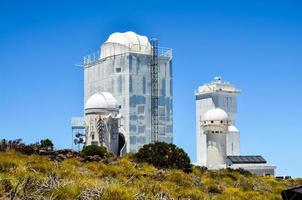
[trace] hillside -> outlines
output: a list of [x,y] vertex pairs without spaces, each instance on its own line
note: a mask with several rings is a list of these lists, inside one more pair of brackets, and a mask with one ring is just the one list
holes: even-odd
[[223,170],[215,172],[206,170],[195,166],[192,173],[185,173],[180,170],[159,170],[150,165],[134,163],[128,156],[118,159],[112,159],[101,162],[80,162],[79,158],[70,158],[60,162],[50,161],[47,157],[36,155],[27,156],[15,151],[9,151],[7,152],[0,152],[0,199],[8,199],[7,194],[13,199],[108,199],[112,200],[117,199],[250,199],[281,199],[280,193],[283,189],[292,187],[302,183],[302,179],[290,180],[279,180],[269,177],[259,177],[247,174],[246,172]]

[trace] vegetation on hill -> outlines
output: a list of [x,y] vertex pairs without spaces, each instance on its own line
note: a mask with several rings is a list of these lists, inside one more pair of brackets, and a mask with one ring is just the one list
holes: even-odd
[[302,179],[278,180],[272,177],[261,177],[252,175],[243,170],[229,170],[209,171],[204,168],[193,166],[191,173],[187,173],[180,169],[158,169],[152,165],[134,160],[135,155],[127,155],[121,158],[107,157],[99,161],[89,162],[84,162],[80,156],[63,157],[65,158],[59,161],[55,160],[48,156],[35,154],[27,155],[13,149],[4,150],[0,151],[0,199],[49,199],[67,200],[72,199],[106,199],[111,200],[136,199],[140,200],[147,199],[159,199],[163,200],[176,199],[246,199],[250,200],[255,199],[281,199],[281,191],[287,188],[293,187],[302,183]]
[[192,167],[190,163],[190,159],[186,152],[182,149],[173,144],[169,144],[164,142],[157,142],[155,143],[151,143],[143,146],[134,156],[135,160],[139,162],[145,162],[151,164],[156,167],[159,168],[169,169],[170,168],[176,169],[180,169],[186,172],[190,172],[192,171]]
[[107,154],[108,156],[108,153],[105,147],[102,147],[94,145],[88,145],[90,146],[86,146],[82,149],[81,154],[83,156],[101,156],[99,157],[104,158]]

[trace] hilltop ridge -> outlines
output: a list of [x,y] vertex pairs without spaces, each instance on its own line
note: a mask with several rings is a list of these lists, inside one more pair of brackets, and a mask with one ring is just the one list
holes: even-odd
[[19,152],[11,150],[4,152],[0,152],[0,199],[88,199],[157,199],[236,199],[282,199],[280,194],[282,190],[302,184],[302,179],[278,180],[272,177],[259,177],[242,170],[229,170],[209,171],[204,168],[194,166],[192,173],[186,173],[181,170],[173,169],[164,170],[145,163],[137,163],[132,160],[130,154],[121,158],[110,158],[96,162],[81,162],[81,158],[67,158],[59,162],[53,161],[48,157],[34,154],[32,155],[25,155]]

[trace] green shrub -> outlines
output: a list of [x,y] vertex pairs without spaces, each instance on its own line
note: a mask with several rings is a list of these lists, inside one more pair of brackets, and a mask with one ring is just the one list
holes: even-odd
[[53,150],[54,145],[52,141],[49,139],[44,139],[46,140],[41,140],[40,143],[41,148],[43,148]]
[[182,149],[173,144],[169,144],[164,142],[155,142],[157,143],[153,143],[145,145],[134,155],[135,160],[139,162],[146,162],[153,165],[158,168],[173,168],[180,169],[186,172],[190,172],[192,171],[192,167],[190,163],[190,159],[186,152]]
[[104,147],[93,145],[88,145],[90,146],[85,146],[81,152],[81,156],[101,156],[99,157],[103,158],[108,155],[106,148]]

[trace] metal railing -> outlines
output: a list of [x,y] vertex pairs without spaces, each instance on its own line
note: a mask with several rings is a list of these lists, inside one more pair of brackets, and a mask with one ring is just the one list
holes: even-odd
[[[151,48],[150,49],[150,53],[149,50],[146,48],[142,48],[142,46],[138,47],[137,47],[134,45],[131,46],[131,48],[127,46],[119,45],[118,47],[112,46],[112,48],[108,47],[106,47],[106,51],[100,52],[101,51],[96,51],[83,57],[83,64],[84,66],[92,64],[100,60],[102,55],[103,58],[105,58],[112,55],[118,55],[130,53],[144,54],[152,56]],[[158,47],[158,56],[161,57],[172,57],[172,55],[173,53],[171,48],[162,47]]]

